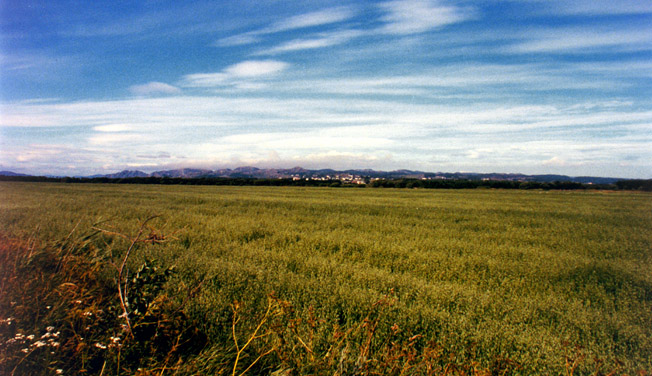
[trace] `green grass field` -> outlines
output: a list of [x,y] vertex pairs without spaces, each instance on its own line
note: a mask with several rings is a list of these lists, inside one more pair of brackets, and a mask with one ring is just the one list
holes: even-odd
[[[296,317],[317,317],[321,326],[311,329],[311,350],[326,346],[336,328],[353,328],[375,311],[377,326],[370,340],[368,359],[390,339],[405,340],[420,333],[417,350],[435,342],[445,356],[442,362],[475,362],[484,369],[496,368],[496,362],[510,362],[512,374],[565,374],[570,370],[566,360],[585,356],[575,373],[592,374],[602,361],[602,371],[633,372],[652,369],[652,194],[635,192],[566,192],[556,191],[340,189],[325,188],[98,185],[34,183],[0,183],[0,231],[10,237],[53,242],[90,231],[93,225],[132,235],[144,219],[154,214],[161,215],[151,223],[177,239],[167,243],[139,248],[129,260],[134,269],[149,256],[165,267],[175,265],[177,272],[166,288],[174,295],[177,286],[204,280],[199,294],[186,304],[185,312],[198,320],[209,341],[201,356],[204,367],[212,361],[224,365],[225,360],[207,354],[232,345],[232,302],[240,302],[253,323],[260,319],[270,293],[292,304]],[[263,373],[282,368],[285,359],[272,353],[265,355],[249,373]],[[119,250],[126,246],[105,236],[95,243]],[[373,304],[389,293],[394,303],[376,311]],[[294,362],[294,374],[319,373],[298,365]]]

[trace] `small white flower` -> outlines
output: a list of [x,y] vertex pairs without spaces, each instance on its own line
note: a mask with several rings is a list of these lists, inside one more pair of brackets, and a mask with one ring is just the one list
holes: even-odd
[[95,347],[102,349],[106,349],[107,348],[105,344],[104,346],[103,344],[98,342],[98,343],[95,344]]
[[74,302],[74,303],[79,304],[83,303],[82,302],[81,300],[77,300],[75,301]]
[[47,308],[48,310],[52,308],[51,306],[46,306],[46,310]]
[[56,374],[63,374],[63,370],[61,369],[56,369]]
[[88,311],[86,312],[84,312],[83,315],[86,316],[92,316],[93,314],[92,312]]
[[49,332],[51,332],[55,329],[54,326],[48,326],[47,328],[46,326],[46,331]]
[[38,348],[44,346],[46,346],[46,343],[42,341],[36,341],[38,342],[34,342],[31,346],[34,346]]
[[29,349],[27,348],[23,348],[25,349],[21,349],[21,352],[25,353],[29,352]]
[[49,333],[46,333],[41,336],[41,339],[49,338],[51,335],[51,333],[47,332]]
[[28,335],[26,338],[29,340],[32,340],[36,337],[33,335]]
[[58,342],[53,342],[49,344],[51,345],[49,346],[54,347],[59,347],[60,343]]

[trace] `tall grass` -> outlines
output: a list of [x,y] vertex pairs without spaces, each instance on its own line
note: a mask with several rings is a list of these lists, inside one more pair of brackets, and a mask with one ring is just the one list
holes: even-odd
[[[176,234],[177,241],[143,249],[130,257],[129,266],[134,271],[148,259],[155,259],[162,267],[177,266],[164,292],[179,301],[181,292],[172,286],[190,286],[201,280],[203,288],[183,307],[186,315],[208,339],[208,343],[193,365],[205,371],[232,370],[236,350],[233,336],[234,302],[240,302],[238,314],[249,319],[238,322],[236,337],[242,339],[253,333],[267,310],[270,294],[293,309],[266,323],[271,334],[249,345],[241,371],[271,348],[277,349],[258,360],[247,373],[289,372],[322,374],[380,372],[373,364],[400,370],[406,364],[420,364],[407,373],[427,374],[428,370],[470,372],[506,370],[514,374],[583,374],[615,370],[629,373],[652,368],[652,195],[644,193],[508,191],[343,190],[288,187],[180,187],[2,183],[0,187],[3,231],[12,238],[63,239],[75,227],[89,230],[99,220],[111,225],[114,232],[131,233],[151,214],[161,214],[156,226]],[[348,334],[338,351],[328,353],[336,335]],[[390,295],[392,303],[378,310],[372,306]],[[429,367],[424,357],[430,350]],[[280,347],[281,339],[291,347]],[[114,240],[104,240],[114,248]]]

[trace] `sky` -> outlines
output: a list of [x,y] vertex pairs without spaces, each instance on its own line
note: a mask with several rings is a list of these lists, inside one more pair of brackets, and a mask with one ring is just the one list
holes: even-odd
[[374,1],[228,0],[190,2],[149,0],[135,1],[4,0],[0,2],[0,169],[36,175],[88,175],[130,170],[152,171],[188,167],[213,169],[252,166],[263,168],[408,169],[435,172],[487,172],[652,178],[652,0],[398,0]]

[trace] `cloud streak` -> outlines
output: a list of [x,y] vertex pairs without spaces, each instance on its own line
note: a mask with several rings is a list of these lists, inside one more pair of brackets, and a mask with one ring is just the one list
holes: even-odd
[[334,24],[350,19],[354,14],[353,8],[342,6],[341,7],[331,8],[303,14],[291,17],[276,23],[270,27],[262,30],[261,33],[274,33],[291,30],[301,29],[318,26]]
[[256,77],[270,75],[278,73],[284,70],[288,67],[288,64],[284,62],[272,60],[267,60],[263,61],[245,61],[228,67],[224,70],[226,74],[236,77]]
[[549,12],[559,14],[593,16],[620,15],[647,15],[652,14],[652,3],[644,1],[634,0],[621,0],[617,1],[607,0],[600,0],[554,1],[545,0],[540,2],[547,6]]
[[252,31],[222,38],[213,43],[214,46],[223,47],[240,46],[255,43],[261,41],[263,36],[267,35],[295,30],[340,23],[349,19],[355,15],[355,10],[351,7],[339,6],[341,7],[330,8],[298,15],[279,21],[267,27]]
[[516,45],[510,48],[511,52],[524,53],[581,53],[594,51],[597,49],[620,49],[648,51],[652,50],[652,33],[644,30],[617,30],[617,31],[594,29],[575,29],[555,29],[539,32],[532,35],[530,40]]
[[340,31],[325,33],[321,33],[315,37],[296,39],[283,43],[275,47],[259,51],[255,55],[270,55],[297,51],[321,48],[329,47],[345,43],[364,34],[362,32],[355,30],[346,30],[344,31]]
[[[543,169],[552,165],[542,163],[555,157],[565,161],[584,161],[587,173],[595,162],[615,152],[639,156],[632,164],[639,169],[652,159],[650,130],[652,111],[635,111],[628,103],[584,106],[481,106],[421,105],[382,100],[365,100],[343,107],[340,102],[328,99],[291,99],[204,97],[163,97],[120,101],[18,105],[8,109],[8,115],[37,116],[30,125],[41,125],[40,113],[50,114],[49,127],[76,127],[80,138],[62,138],[51,142],[79,147],[78,160],[98,164],[91,154],[111,149],[102,159],[102,165],[115,166],[121,163],[141,164],[152,163],[152,159],[131,155],[128,150],[139,150],[141,155],[156,155],[162,152],[172,155],[184,155],[189,160],[220,165],[231,163],[232,159],[265,162],[273,152],[283,161],[311,160],[306,155],[348,156],[348,167],[379,166],[369,161],[391,155],[393,161],[435,170],[445,166],[455,167],[463,155],[466,166],[495,165],[508,166],[514,158],[539,164]],[[22,166],[45,166],[49,151],[31,152],[28,143],[24,146],[14,145],[11,152],[2,151],[0,159],[3,165]],[[196,142],[174,142],[192,134]],[[600,138],[601,132],[609,132],[609,139]],[[178,158],[164,163],[181,163]],[[357,161],[363,165],[355,165],[355,156],[361,156]],[[31,122],[28,116],[21,127]],[[524,149],[511,150],[516,144]],[[88,130],[89,121],[96,124]],[[415,152],[423,157],[415,159]]]
[[264,78],[276,75],[282,72],[288,68],[289,64],[281,61],[273,60],[249,60],[226,67],[223,71],[214,73],[197,73],[184,76],[181,81],[180,85],[188,87],[211,87],[235,84],[243,80]]
[[441,1],[435,0],[396,0],[379,4],[381,8],[386,14],[381,18],[386,24],[379,30],[384,33],[399,35],[405,35],[421,33],[470,19],[472,17],[472,13],[470,9],[445,4]]
[[145,84],[139,85],[134,85],[129,88],[129,91],[136,95],[141,96],[155,95],[162,94],[177,94],[181,92],[179,88],[165,83],[159,82],[150,82]]

